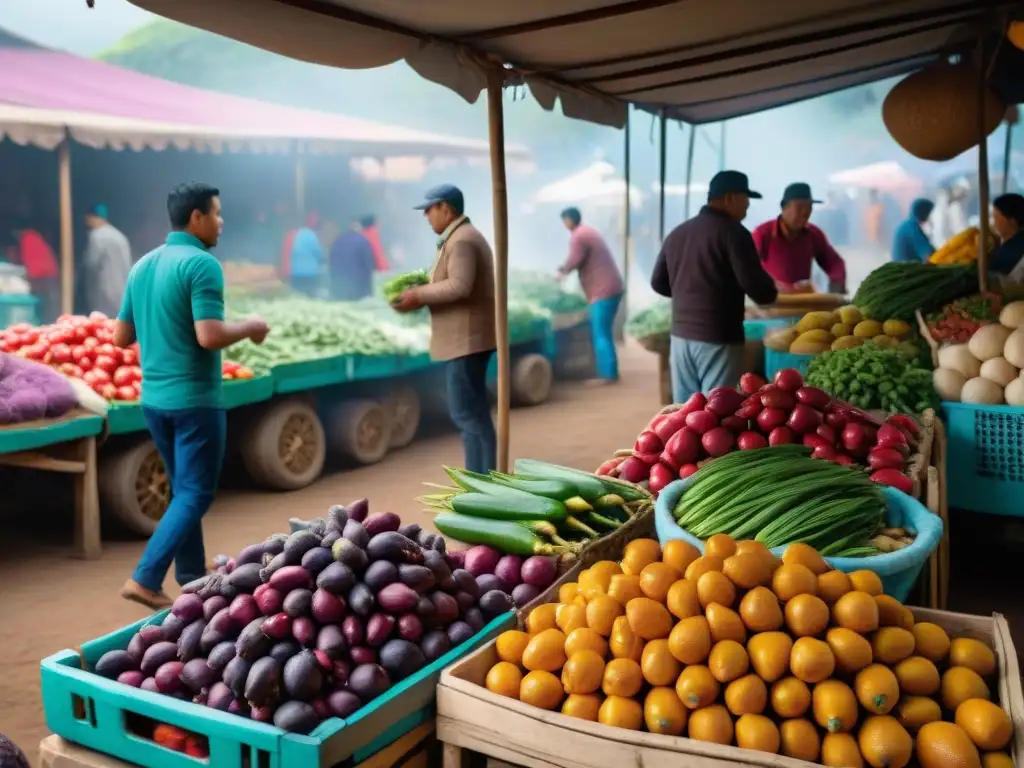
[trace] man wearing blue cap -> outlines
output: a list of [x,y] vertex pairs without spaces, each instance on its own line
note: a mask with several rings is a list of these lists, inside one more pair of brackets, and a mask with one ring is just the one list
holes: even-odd
[[674,402],[681,403],[697,392],[708,392],[718,386],[736,386],[743,370],[745,295],[761,305],[773,303],[779,295],[774,280],[764,269],[750,233],[741,223],[746,216],[751,198],[760,199],[760,194],[750,190],[747,176],[737,171],[720,171],[709,184],[708,202],[695,217],[677,226],[664,241],[653,270],[651,285],[656,292],[672,299],[671,373]]
[[423,202],[415,208],[423,211],[433,231],[438,235],[437,254],[428,285],[407,289],[393,306],[398,312],[408,312],[426,306],[431,314],[431,358],[445,363],[447,399],[451,418],[460,431],[464,447],[466,468],[483,474],[495,469],[497,445],[486,383],[487,368],[495,348],[495,302],[493,253],[486,240],[464,213],[464,197],[460,189],[451,185],[441,185],[428,191]]
[[131,265],[131,251],[128,239],[109,222],[107,205],[97,204],[85,215],[85,223],[89,231],[82,267],[82,275],[87,312],[97,311],[114,318],[120,307]]

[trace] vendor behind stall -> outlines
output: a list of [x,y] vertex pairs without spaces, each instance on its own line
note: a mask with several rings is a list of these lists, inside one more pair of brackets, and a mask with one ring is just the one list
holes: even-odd
[[39,320],[45,323],[52,322],[60,312],[61,287],[57,260],[51,247],[40,232],[24,223],[19,222],[15,224],[12,234],[15,245],[12,251],[12,261],[23,266],[33,294],[39,300]]
[[335,300],[355,301],[368,297],[372,294],[373,274],[377,264],[372,243],[365,235],[362,220],[353,222],[349,230],[341,233],[331,245],[329,256],[330,290],[331,298]]
[[935,206],[931,200],[920,198],[913,201],[911,205],[909,216],[897,227],[892,248],[892,260],[896,262],[925,262],[936,250],[922,228],[929,219]]
[[993,227],[1001,242],[989,259],[989,271],[1009,276],[1012,282],[1019,283],[1024,282],[1024,231],[1024,196],[1014,193],[1008,193],[995,198],[992,205],[992,221]]
[[772,276],[780,293],[802,293],[811,291],[812,262],[817,262],[829,277],[831,292],[845,293],[846,269],[843,259],[832,246],[823,231],[809,222],[814,203],[820,202],[812,198],[810,185],[799,182],[786,187],[781,202],[781,215],[760,225],[753,230],[753,238],[764,269]]
[[320,224],[319,214],[312,212],[307,215],[303,226],[296,231],[291,242],[289,264],[291,286],[293,290],[312,296],[318,292],[323,276],[325,258],[323,248],[317,231]]
[[87,310],[101,312],[110,317],[115,317],[120,307],[129,271],[132,265],[130,244],[127,238],[109,222],[107,206],[100,204],[93,207],[84,219],[89,231],[82,267],[82,275]]

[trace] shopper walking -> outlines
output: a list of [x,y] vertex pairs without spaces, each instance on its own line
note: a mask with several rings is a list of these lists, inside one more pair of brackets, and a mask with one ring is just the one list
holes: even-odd
[[773,303],[779,294],[774,281],[764,269],[750,233],[740,222],[746,217],[750,198],[761,199],[761,194],[750,190],[747,176],[737,171],[721,171],[712,178],[709,187],[708,202],[695,217],[677,226],[665,240],[653,271],[651,284],[654,291],[672,300],[671,373],[674,401],[681,403],[697,392],[708,392],[715,387],[736,385],[741,374],[744,340],[744,297],[748,296],[761,305]]
[[340,301],[356,301],[371,296],[373,291],[373,274],[376,268],[375,256],[372,244],[365,234],[361,221],[354,221],[347,231],[343,232],[336,238],[331,246],[329,256],[329,281],[331,298]]
[[495,307],[493,254],[487,241],[466,216],[463,193],[456,186],[442,185],[429,190],[419,206],[438,238],[436,259],[428,285],[407,289],[394,306],[397,311],[410,312],[425,306],[431,313],[431,359],[445,362],[446,390],[451,419],[460,431],[465,455],[465,468],[484,474],[496,468],[497,444],[486,383],[487,370],[496,345],[494,311]]
[[172,603],[161,587],[173,559],[176,579],[182,586],[207,572],[201,522],[213,500],[218,483],[226,438],[226,423],[222,400],[221,350],[245,338],[261,344],[270,330],[267,324],[256,316],[239,323],[224,321],[224,277],[220,263],[208,250],[216,246],[222,225],[219,190],[207,184],[191,183],[177,186],[168,195],[167,208],[172,229],[164,244],[144,256],[130,271],[113,341],[121,348],[139,341],[144,382],[141,399],[145,421],[170,478],[171,502],[148,543],[132,577],[122,586],[121,597],[157,610]]
[[619,377],[616,350],[614,340],[614,324],[624,291],[623,278],[607,244],[601,235],[595,228],[583,223],[580,211],[573,206],[561,212],[563,224],[571,232],[568,258],[558,270],[558,279],[562,279],[573,271],[578,271],[581,286],[588,301],[596,370],[599,380],[608,383],[617,382]]
[[311,296],[318,295],[324,276],[325,255],[318,233],[320,222],[318,213],[312,212],[307,215],[303,226],[297,229],[291,242],[289,264],[290,283],[293,290]]
[[928,221],[935,207],[932,201],[924,198],[914,199],[911,205],[909,215],[895,230],[891,256],[894,262],[925,262],[936,251],[923,228]]
[[132,265],[130,244],[127,238],[109,222],[107,206],[102,204],[94,206],[84,219],[89,232],[82,269],[87,312],[97,311],[113,318],[118,311],[126,285],[127,277]]

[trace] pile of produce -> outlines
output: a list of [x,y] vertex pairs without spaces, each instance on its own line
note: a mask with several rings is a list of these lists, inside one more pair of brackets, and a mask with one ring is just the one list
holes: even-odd
[[626,323],[625,330],[630,336],[636,339],[644,339],[654,337],[669,336],[671,328],[671,302],[660,300],[634,315]]
[[921,768],[973,767],[1011,768],[1012,719],[997,703],[996,656],[989,646],[975,638],[949,636],[937,623],[917,622],[909,609],[884,593],[877,574],[864,570],[848,574],[830,569],[820,554],[804,544],[793,544],[779,560],[760,543],[718,536],[704,555],[686,542],[637,539],[626,545],[621,563],[601,560],[559,589],[559,602],[536,606],[525,620],[525,631],[503,632],[493,644],[497,659],[483,681],[489,691],[546,710],[611,726],[740,747],[836,767],[906,768],[913,757]]
[[[930,263],[938,265],[966,265],[975,263],[978,258],[981,233],[979,228],[972,226],[955,235],[944,243],[929,259]],[[997,241],[990,231],[986,250],[990,252],[996,248]]]
[[512,599],[491,580],[481,583],[462,566],[463,553],[446,553],[444,539],[412,525],[402,526],[398,515],[388,512],[369,515],[366,499],[329,509],[326,518],[311,520],[308,528],[248,546],[212,574],[186,585],[163,622],[143,627],[124,650],[108,651],[98,661],[93,672],[124,684],[202,704],[297,733],[308,734],[324,719],[348,716],[471,637],[489,621],[512,609]]
[[944,346],[939,349],[938,358],[939,367],[933,373],[934,386],[942,400],[966,403],[1024,405],[1024,380],[1021,376],[1021,370],[1024,366],[1024,301],[1015,301],[1005,306],[1000,313],[998,323],[983,325],[972,334],[967,342]]
[[824,390],[833,396],[863,409],[877,409],[913,414],[938,406],[938,399],[930,371],[915,364],[899,351],[869,344],[825,353],[810,360],[807,371],[807,382]]
[[70,381],[59,373],[44,365],[5,353],[0,353],[0,425],[6,426],[44,419],[53,419],[61,417],[79,405],[79,399]]
[[976,266],[939,266],[925,263],[909,262],[889,262],[872,271],[861,284],[854,298],[854,303],[866,317],[875,319],[890,318],[913,323],[917,309],[926,314],[953,300],[976,292],[978,276]]
[[897,348],[910,357],[916,357],[918,353],[917,345],[905,339],[911,334],[911,326],[902,319],[889,319],[882,322],[865,318],[857,306],[849,305],[834,311],[815,311],[805,314],[794,327],[774,330],[766,335],[764,343],[770,349],[798,354],[819,354],[826,351],[852,348],[870,342],[876,346],[889,349]]
[[[142,383],[142,371],[139,365],[139,349],[138,342],[124,349],[113,346],[114,322],[101,313],[94,312],[89,317],[63,315],[52,325],[36,327],[25,324],[17,324],[0,331],[0,352],[15,353],[27,359],[47,364],[69,377],[82,380],[98,394],[109,401],[131,402],[139,399]],[[248,379],[253,377],[252,371],[240,363],[228,360],[223,363],[223,375],[225,379]]]
[[416,287],[426,285],[430,282],[430,276],[426,270],[416,270],[406,273],[400,274],[386,281],[381,288],[385,301],[390,304],[396,302],[406,290]]
[[[700,540],[723,533],[736,540],[752,538],[771,549],[798,541],[813,547],[822,554],[848,557],[877,553],[867,542],[883,528],[885,503],[881,489],[860,469],[810,459],[811,449],[804,446],[779,446],[730,455],[713,462],[696,474],[673,510],[673,515],[680,526]],[[888,449],[875,449],[874,456],[882,456]],[[892,468],[875,470],[879,472],[895,472]],[[897,454],[897,464],[903,458]]]
[[483,475],[462,469],[445,468],[455,485],[419,499],[437,514],[433,524],[445,535],[468,544],[489,546],[500,552],[518,556],[545,555],[572,556],[586,543],[618,528],[634,514],[650,505],[650,494],[626,482],[534,460],[521,459],[516,461],[515,474],[492,473]]
[[941,343],[945,342],[964,343],[982,326],[997,321],[1004,305],[1003,296],[995,293],[983,293],[954,301],[935,312],[929,314],[925,317],[929,334],[934,341]]
[[509,289],[510,299],[514,298],[519,301],[530,302],[554,314],[563,314],[579,312],[587,309],[587,300],[579,291],[568,291],[548,273],[542,273],[516,270],[509,274]]
[[872,479],[910,493],[913,483],[903,474],[910,454],[915,449],[918,426],[911,418],[898,414],[889,417],[883,425],[861,410],[834,399],[820,387],[806,386],[800,373],[794,369],[782,369],[770,384],[753,372],[741,376],[740,391],[720,386],[706,395],[697,392],[683,406],[657,414],[640,433],[632,450],[602,463],[597,474],[617,477],[632,483],[647,483],[650,492],[657,493],[676,478],[687,478],[707,463],[729,453],[797,443],[813,449],[812,457],[847,465],[860,464],[876,471]]

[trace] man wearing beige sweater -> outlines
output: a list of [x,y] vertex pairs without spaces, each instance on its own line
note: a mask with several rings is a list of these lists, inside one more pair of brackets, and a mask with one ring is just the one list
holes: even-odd
[[408,312],[426,306],[431,314],[431,358],[445,363],[447,398],[451,418],[460,431],[465,453],[465,468],[484,474],[496,468],[496,436],[491,414],[486,379],[488,366],[495,348],[495,303],[493,254],[486,240],[464,214],[464,197],[460,189],[451,185],[442,185],[429,190],[419,207],[438,236],[436,259],[428,285],[407,289],[394,306],[397,311]]

